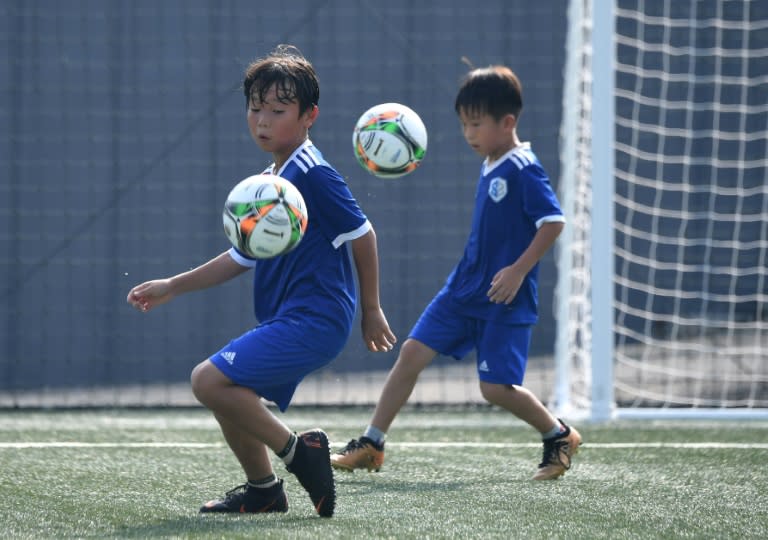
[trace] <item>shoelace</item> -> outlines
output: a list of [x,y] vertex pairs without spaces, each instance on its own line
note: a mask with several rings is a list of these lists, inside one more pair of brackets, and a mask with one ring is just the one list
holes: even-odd
[[239,495],[247,490],[247,484],[241,484],[230,490],[225,493],[224,503],[226,503]]
[[544,446],[542,462],[540,463],[539,468],[543,467],[554,462],[558,463],[567,470],[570,468],[570,459],[568,459],[568,463],[566,463],[562,460],[562,456],[567,454],[561,451],[563,448],[568,446],[568,442],[563,438],[559,438],[557,439],[544,441]]
[[356,439],[351,439],[347,444],[343,450],[341,450],[340,454],[346,454],[355,450],[364,448],[369,445],[366,443],[362,443]]

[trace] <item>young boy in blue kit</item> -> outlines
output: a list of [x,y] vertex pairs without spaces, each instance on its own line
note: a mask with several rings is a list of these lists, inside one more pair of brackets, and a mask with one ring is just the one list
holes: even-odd
[[300,381],[309,373],[328,364],[339,354],[349,337],[357,303],[354,277],[347,250],[350,245],[359,283],[363,339],[370,351],[388,351],[396,341],[380,306],[377,245],[374,229],[356,202],[342,177],[328,164],[309,139],[309,130],[318,118],[319,84],[313,66],[292,46],[279,46],[274,52],[250,65],[245,72],[244,84],[249,132],[259,147],[272,155],[274,162],[264,173],[278,175],[292,182],[304,197],[310,218],[304,238],[292,252],[273,259],[255,260],[232,248],[196,268],[172,277],[145,282],[130,290],[127,302],[145,312],[182,294],[218,285],[252,269],[253,273],[253,301],[259,325],[234,340],[195,367],[190,378],[196,398],[213,412],[225,439],[244,470],[247,482],[227,492],[225,498],[205,503],[200,512],[285,512],[289,508],[282,482],[273,471],[269,449],[280,457],[307,491],[319,516],[329,517],[334,513],[336,495],[328,438],[319,428],[296,435],[262,403],[262,397],[275,403],[285,412]]
[[383,463],[385,434],[410,395],[421,372],[438,353],[461,358],[473,349],[477,351],[477,367],[482,395],[489,402],[509,411],[541,433],[544,447],[542,460],[533,476],[535,480],[555,479],[565,473],[582,440],[579,433],[553,416],[536,396],[522,386],[533,325],[537,322],[537,286],[538,262],[553,244],[564,226],[565,220],[545,172],[528,144],[519,141],[516,130],[522,106],[522,84],[508,67],[492,66],[471,71],[460,88],[454,104],[468,145],[484,158],[477,187],[471,231],[462,257],[442,288],[421,315],[401,349],[397,360],[389,374],[369,425],[361,438],[350,441],[345,448],[331,457],[333,468],[349,471],[359,468],[378,470]]

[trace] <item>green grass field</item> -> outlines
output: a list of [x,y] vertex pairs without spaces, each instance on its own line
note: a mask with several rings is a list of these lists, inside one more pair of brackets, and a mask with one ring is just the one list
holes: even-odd
[[[529,480],[540,457],[540,445],[531,429],[496,409],[410,409],[403,410],[389,434],[386,464],[380,473],[337,474],[337,513],[331,520],[317,517],[305,492],[276,458],[275,467],[286,483],[291,511],[280,515],[199,515],[199,506],[245,480],[209,413],[201,409],[29,412],[0,412],[0,533],[3,538],[407,538],[768,538],[768,423],[637,421],[597,425],[579,424],[585,443],[571,470],[560,481],[536,483]],[[369,409],[291,409],[283,418],[296,431],[319,426],[326,430],[336,449],[358,434],[368,420]]]

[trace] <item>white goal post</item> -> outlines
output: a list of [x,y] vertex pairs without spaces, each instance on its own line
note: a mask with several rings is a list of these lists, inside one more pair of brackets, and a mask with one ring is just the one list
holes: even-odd
[[722,0],[683,2],[672,0],[570,0],[561,139],[561,175],[558,189],[568,224],[558,243],[556,381],[550,406],[563,416],[586,416],[598,422],[614,418],[768,418],[768,98],[768,2]]

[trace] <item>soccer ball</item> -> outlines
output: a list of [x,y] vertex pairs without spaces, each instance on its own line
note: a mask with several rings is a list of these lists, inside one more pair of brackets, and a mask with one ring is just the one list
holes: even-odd
[[356,123],[353,134],[353,146],[355,155],[359,163],[373,175],[383,178],[398,178],[415,170],[425,155],[427,147],[427,131],[420,117],[410,107],[397,103],[386,103],[372,107],[363,114]]
[[235,248],[249,257],[264,259],[272,258],[287,253],[297,246],[305,233],[308,223],[308,215],[306,205],[301,194],[294,185],[282,177],[264,174],[251,176],[238,183],[228,195],[223,211],[223,221],[225,234]]

